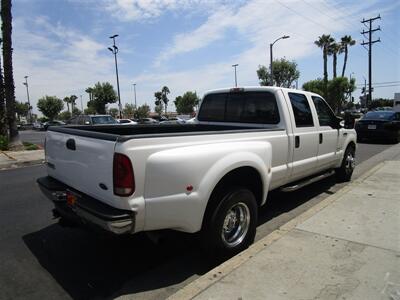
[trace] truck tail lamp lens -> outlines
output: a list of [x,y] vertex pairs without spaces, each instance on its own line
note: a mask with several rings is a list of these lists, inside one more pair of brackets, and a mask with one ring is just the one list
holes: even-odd
[[115,153],[113,163],[113,172],[114,194],[120,196],[124,196],[124,197],[132,195],[135,190],[135,183],[133,170],[131,162],[129,158],[125,155],[119,153]]

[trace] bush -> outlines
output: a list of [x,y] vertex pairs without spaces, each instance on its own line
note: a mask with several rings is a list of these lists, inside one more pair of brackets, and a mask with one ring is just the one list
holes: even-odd
[[27,142],[23,142],[23,143],[25,150],[37,150],[40,148],[35,144],[34,144]]
[[8,150],[9,148],[9,142],[8,137],[1,135],[0,136],[0,150],[3,151]]

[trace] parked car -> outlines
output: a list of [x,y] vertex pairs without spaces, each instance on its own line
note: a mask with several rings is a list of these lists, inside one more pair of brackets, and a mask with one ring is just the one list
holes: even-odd
[[173,117],[171,118],[166,121],[161,121],[160,124],[185,124],[185,120],[177,117]]
[[195,124],[160,126],[143,125],[126,129],[121,126],[89,126],[85,128],[50,128],[46,136],[46,156],[48,176],[37,179],[42,192],[55,204],[55,215],[69,221],[93,224],[115,234],[131,234],[143,231],[170,229],[191,233],[200,232],[200,241],[208,252],[218,255],[233,255],[249,246],[254,241],[259,208],[266,203],[268,192],[275,189],[294,191],[308,184],[335,174],[340,181],[350,181],[355,166],[356,134],[355,129],[345,129],[323,98],[315,93],[277,87],[249,87],[216,90],[205,93]]
[[372,111],[367,113],[356,123],[355,128],[357,135],[358,141],[361,141],[365,139],[373,139],[388,140],[396,143],[400,141],[400,112],[386,110],[380,111]]
[[124,125],[137,125],[138,123],[130,119],[117,119],[118,123]]
[[36,122],[34,122],[33,127],[34,130],[44,130],[44,127],[42,123],[38,121]]
[[52,121],[48,121],[43,124],[43,130],[49,130],[47,129],[51,126],[61,126],[66,125],[66,123],[62,121],[54,120]]
[[144,118],[139,120],[139,124],[159,124],[159,121],[156,120],[152,118]]
[[80,115],[72,118],[67,122],[67,124],[72,125],[103,125],[118,124],[118,121],[115,119],[110,115]]

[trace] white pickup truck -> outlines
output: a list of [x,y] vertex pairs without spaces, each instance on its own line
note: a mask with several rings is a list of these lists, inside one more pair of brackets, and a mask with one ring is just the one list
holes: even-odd
[[279,188],[288,191],[293,191],[303,186],[336,173],[337,178],[342,181],[350,180],[355,164],[356,134],[353,129],[345,129],[324,100],[317,94],[296,90],[274,87],[247,87],[209,91],[204,97],[194,124],[176,125],[90,126],[50,127],[46,135],[45,152],[48,176],[37,179],[43,193],[55,203],[54,214],[68,220],[95,225],[115,234],[131,234],[143,231],[170,229],[192,233],[200,232],[202,244],[207,250],[217,254],[232,255],[246,248],[253,242],[256,229],[258,208],[266,202],[268,191]]

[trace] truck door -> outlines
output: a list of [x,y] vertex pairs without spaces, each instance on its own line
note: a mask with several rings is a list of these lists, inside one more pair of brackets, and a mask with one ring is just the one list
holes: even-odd
[[336,157],[338,145],[339,135],[339,131],[336,127],[337,120],[333,112],[326,102],[320,97],[316,96],[311,96],[318,118],[319,125],[318,130],[319,139],[318,156],[318,169],[320,170],[327,169],[333,166],[336,162]]
[[309,100],[303,93],[288,92],[287,94],[290,100],[291,105],[290,106],[293,122],[293,146],[294,144],[293,153],[292,172],[290,178],[292,181],[315,173],[317,165],[318,143],[318,137],[316,124],[314,122]]

